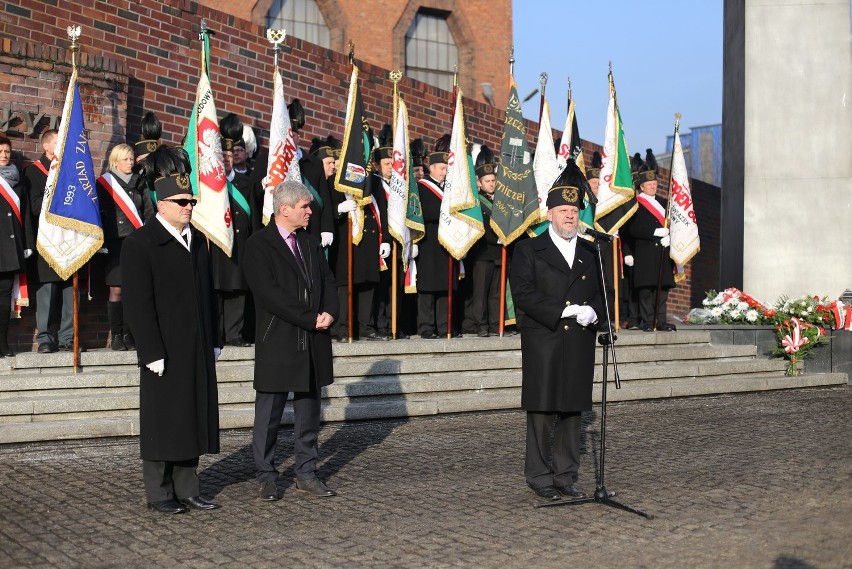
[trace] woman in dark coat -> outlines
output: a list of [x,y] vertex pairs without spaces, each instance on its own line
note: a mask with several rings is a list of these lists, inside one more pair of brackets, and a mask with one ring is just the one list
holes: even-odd
[[109,289],[107,312],[111,331],[111,349],[118,351],[136,348],[128,328],[124,324],[121,296],[122,281],[120,260],[122,244],[125,238],[153,218],[155,214],[151,197],[144,184],[140,184],[139,176],[134,170],[135,159],[133,150],[128,144],[119,144],[112,149],[109,156],[108,169],[97,181],[98,198],[106,248],[108,257],[105,272],[105,281]]
[[12,294],[15,280],[23,278],[26,283],[26,269],[24,260],[32,254],[35,244],[28,209],[28,199],[17,167],[11,163],[11,142],[6,136],[0,136],[0,237],[0,302],[0,358],[14,355],[9,346],[7,337],[12,307]]
[[127,321],[136,341],[140,378],[140,445],[148,507],[163,513],[182,513],[188,507],[201,510],[217,507],[200,498],[196,469],[200,454],[219,453],[218,403],[215,362],[222,347],[216,333],[218,319],[207,239],[190,225],[193,198],[189,182],[189,163],[185,150],[162,146],[146,157],[144,164],[147,180],[156,190],[158,212],[155,219],[127,237],[122,247],[123,287]]

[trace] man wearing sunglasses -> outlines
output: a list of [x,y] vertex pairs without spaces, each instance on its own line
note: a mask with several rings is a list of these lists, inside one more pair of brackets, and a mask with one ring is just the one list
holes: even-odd
[[197,470],[200,454],[219,453],[218,401],[215,362],[222,350],[218,332],[218,311],[213,287],[210,256],[205,236],[190,226],[194,206],[197,202],[191,193],[188,156],[183,149],[161,146],[145,158],[143,166],[148,184],[156,190],[156,217],[126,238],[121,254],[125,317],[136,341],[140,378],[140,447],[148,508],[164,514],[185,513],[188,509],[208,510],[220,507],[201,497]]

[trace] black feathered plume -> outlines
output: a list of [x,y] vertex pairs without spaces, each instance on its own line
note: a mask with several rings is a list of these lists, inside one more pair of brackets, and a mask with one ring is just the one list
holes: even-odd
[[184,148],[180,147],[170,147],[166,145],[160,145],[155,151],[148,154],[142,162],[142,173],[147,180],[150,187],[154,188],[154,182],[159,178],[169,176],[173,174],[182,174],[191,172],[191,167],[188,154]]
[[654,155],[652,149],[648,148],[646,150],[645,165],[647,169],[657,171],[657,163]]
[[299,99],[294,99],[288,106],[291,124],[291,126],[295,131],[299,131],[304,127],[305,121],[305,111]]
[[379,147],[393,147],[393,130],[391,124],[385,124],[382,128],[378,136],[379,140]]
[[235,113],[229,113],[222,118],[219,124],[220,133],[223,138],[229,139],[235,142],[242,139],[243,127],[241,120]]
[[162,125],[155,113],[149,111],[145,113],[142,119],[141,126],[141,135],[143,140],[159,140],[162,134]]
[[483,144],[477,157],[475,166],[478,167],[489,164],[493,165],[496,164],[495,156],[491,150],[487,146]]
[[451,134],[446,134],[439,138],[436,142],[434,148],[435,152],[450,152]]
[[591,163],[591,168],[602,169],[602,156],[599,151],[595,151],[592,156]]

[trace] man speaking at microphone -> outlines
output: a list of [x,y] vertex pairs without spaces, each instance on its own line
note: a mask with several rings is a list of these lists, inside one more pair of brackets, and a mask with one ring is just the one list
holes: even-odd
[[583,196],[589,190],[587,181],[572,159],[568,163],[550,190],[547,199],[549,229],[538,237],[520,242],[516,245],[512,261],[510,281],[521,333],[522,357],[522,407],[527,413],[525,473],[526,482],[539,497],[553,500],[584,495],[574,486],[578,476],[582,411],[591,410],[596,336],[594,325],[603,311],[603,305],[598,263],[591,244],[577,237],[580,210],[584,207]]

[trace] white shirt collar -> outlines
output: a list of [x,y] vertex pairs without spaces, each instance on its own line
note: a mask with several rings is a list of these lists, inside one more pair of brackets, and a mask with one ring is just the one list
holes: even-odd
[[[183,230],[179,232],[176,228],[169,223],[158,213],[157,213],[155,217],[164,227],[169,233],[173,235],[180,245],[190,251],[192,236],[189,223],[186,225]],[[187,241],[184,241],[183,235],[187,235]]]
[[549,235],[559,251],[565,259],[569,266],[569,267],[573,268],[576,251],[577,239],[576,235],[568,241],[559,236],[553,229],[552,224],[548,228]]

